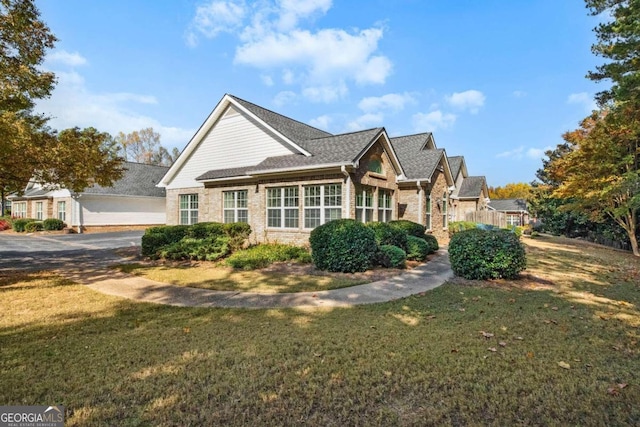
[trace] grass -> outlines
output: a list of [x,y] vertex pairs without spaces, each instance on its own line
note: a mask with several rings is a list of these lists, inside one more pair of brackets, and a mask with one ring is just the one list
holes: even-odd
[[[188,265],[147,265],[134,263],[117,266],[119,270],[126,273],[142,276],[151,280],[183,286],[223,291],[270,293],[305,292],[328,290],[352,286],[369,282],[364,276],[309,274],[305,273],[302,267],[300,274],[290,274],[289,269],[285,267],[281,272],[276,269],[246,270],[239,270],[212,263],[200,263],[195,267]],[[292,268],[296,268],[295,263]]]
[[430,292],[390,303],[331,310],[245,310],[177,308],[128,301],[100,294],[48,273],[3,275],[0,280],[0,401],[4,404],[64,404],[67,410],[66,426],[281,425],[639,425],[640,419],[639,327],[640,323],[640,261],[628,254],[564,239],[528,239],[529,267],[524,278],[517,281],[471,282],[456,279]]

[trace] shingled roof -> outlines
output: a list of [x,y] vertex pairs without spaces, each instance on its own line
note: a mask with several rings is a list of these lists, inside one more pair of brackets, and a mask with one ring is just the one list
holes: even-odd
[[478,198],[481,196],[483,188],[486,186],[486,180],[484,176],[471,176],[465,178],[462,183],[460,189],[458,193],[458,198]]
[[122,196],[165,197],[165,189],[156,187],[169,168],[164,166],[160,166],[129,162],[123,162],[124,175],[110,187],[103,187],[99,185],[95,185],[84,190],[83,193],[88,194],[115,195]]
[[490,201],[489,206],[492,209],[503,212],[514,212],[527,211],[527,203],[525,199],[496,199]]
[[452,157],[448,157],[448,159],[453,177],[456,178],[460,172],[461,169],[463,164],[464,159],[463,156],[450,156]]
[[444,149],[423,149],[426,142],[432,133],[423,133],[419,134],[399,137],[395,137],[390,139],[392,146],[397,155],[405,173],[407,179],[413,180],[422,179],[430,179],[444,154]]

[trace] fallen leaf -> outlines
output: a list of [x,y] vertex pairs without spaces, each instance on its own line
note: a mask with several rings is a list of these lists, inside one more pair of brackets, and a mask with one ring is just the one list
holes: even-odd
[[551,309],[554,311],[558,311],[558,307],[552,307]]
[[566,369],[571,369],[571,365],[563,361],[561,361],[557,363],[561,368]]
[[314,356],[317,357],[322,357],[322,354],[320,353],[314,353]]
[[494,334],[492,333],[487,332],[483,331],[480,331],[480,332],[484,337],[488,339],[494,336]]
[[508,301],[511,303],[515,303],[515,299],[514,298],[510,298]]
[[453,348],[455,349],[451,349],[451,353],[458,353],[459,351],[460,350]]
[[605,321],[609,320],[605,317],[601,315],[599,315],[599,318],[604,321]]
[[487,350],[493,352],[497,352],[497,349],[494,347],[490,347],[492,348],[488,348]]
[[500,341],[499,344],[500,346],[505,347],[506,347],[507,343],[503,341]]
[[611,387],[607,390],[609,394],[613,395],[617,395],[619,394],[619,390],[614,387]]
[[467,310],[464,308],[459,308],[459,311],[464,312]]
[[625,383],[620,383],[618,384],[617,384],[620,389],[623,389],[627,387],[629,385]]
[[317,298],[317,294],[313,294],[312,297],[313,298]]
[[552,323],[551,322],[550,320],[543,320],[543,323],[548,324]]
[[427,316],[427,319],[434,319],[437,317],[434,315],[431,315]]
[[507,327],[503,326],[502,325],[500,329],[503,331],[507,331]]
[[186,334],[190,333],[190,327],[184,327],[183,330],[184,333]]
[[515,338],[517,339],[515,340],[523,340],[523,337],[519,336]]

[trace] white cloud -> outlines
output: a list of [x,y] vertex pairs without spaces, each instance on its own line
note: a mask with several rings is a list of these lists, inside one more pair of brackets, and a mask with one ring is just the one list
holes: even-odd
[[500,153],[495,156],[498,158],[509,158],[519,160],[517,159],[522,159],[524,151],[524,146],[521,146],[514,149],[503,152]]
[[517,90],[515,91],[513,91],[512,94],[515,98],[522,98],[527,96],[527,94],[525,91]]
[[329,129],[330,125],[332,121],[331,117],[327,115],[323,115],[311,120],[310,121],[310,125],[320,129],[325,130]]
[[273,86],[274,84],[273,78],[271,76],[267,75],[261,75],[260,77],[263,83],[267,86]]
[[406,104],[415,103],[415,99],[408,93],[400,94],[392,93],[377,97],[368,97],[364,98],[359,102],[358,107],[365,112],[371,112],[383,110],[388,110],[399,111],[403,110]]
[[246,7],[244,2],[232,1],[214,1],[197,7],[195,16],[191,22],[185,36],[188,45],[192,47],[196,46],[200,35],[209,38],[215,37],[222,32],[231,32],[241,27],[246,13]]
[[428,113],[417,113],[412,116],[414,127],[417,131],[435,131],[439,129],[446,129],[452,126],[456,120],[456,115],[449,113],[444,113],[440,110],[436,110]]
[[312,86],[303,88],[302,93],[304,97],[313,102],[318,102],[329,103],[337,100],[343,97],[347,94],[348,90],[347,86],[342,80],[332,85]]
[[469,110],[472,114],[476,114],[479,110],[479,108],[483,106],[486,98],[484,94],[477,90],[468,90],[463,92],[457,92],[445,97],[445,100],[452,106],[460,110]]
[[539,160],[545,157],[545,152],[554,149],[550,146],[547,146],[543,148],[529,148],[526,152],[526,156],[530,158],[535,160]]
[[164,125],[155,119],[136,112],[136,105],[143,104],[157,104],[157,99],[153,96],[121,92],[109,93],[93,93],[86,86],[84,78],[76,72],[65,72],[55,70],[58,82],[52,96],[37,103],[36,110],[51,116],[50,125],[59,130],[77,126],[82,128],[87,127],[94,127],[101,131],[105,131],[115,135],[121,131],[126,133],[152,126],[156,132],[160,133],[163,145],[169,148],[175,146],[182,148],[194,134],[194,130]]
[[581,105],[585,108],[587,112],[590,112],[597,109],[597,104],[591,95],[586,92],[582,92],[578,93],[573,93],[568,96],[567,100],[567,104],[574,104]]
[[73,67],[85,65],[87,64],[87,60],[81,55],[77,52],[68,52],[64,50],[56,50],[46,56],[46,63],[56,63]]
[[273,101],[276,106],[280,107],[289,104],[293,103],[297,98],[297,94],[291,91],[282,91],[276,95]]
[[332,6],[332,0],[267,0],[243,3],[238,0],[215,0],[203,6],[199,6],[186,34],[187,43],[195,47],[200,36],[212,38],[223,32],[236,32],[238,43],[235,50],[234,63],[252,67],[267,73],[281,70],[283,82],[288,85],[299,85],[302,93],[314,101],[331,102],[345,96],[349,91],[349,85],[354,83],[358,85],[383,84],[391,73],[393,66],[392,62],[378,51],[378,46],[385,33],[381,26],[364,29],[321,28],[315,31],[304,28],[304,22],[326,14]]
[[357,131],[370,128],[375,127],[383,123],[384,117],[383,113],[367,113],[348,123],[347,128],[348,131]]

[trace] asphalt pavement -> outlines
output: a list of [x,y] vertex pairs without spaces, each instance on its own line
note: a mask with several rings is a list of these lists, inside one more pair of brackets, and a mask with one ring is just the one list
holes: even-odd
[[101,262],[106,264],[119,261],[120,257],[113,252],[114,249],[139,246],[144,232],[140,230],[104,233],[64,234],[52,234],[34,233],[26,234],[0,233],[0,271],[7,270],[34,270],[59,268],[67,265],[78,266],[93,264]]

